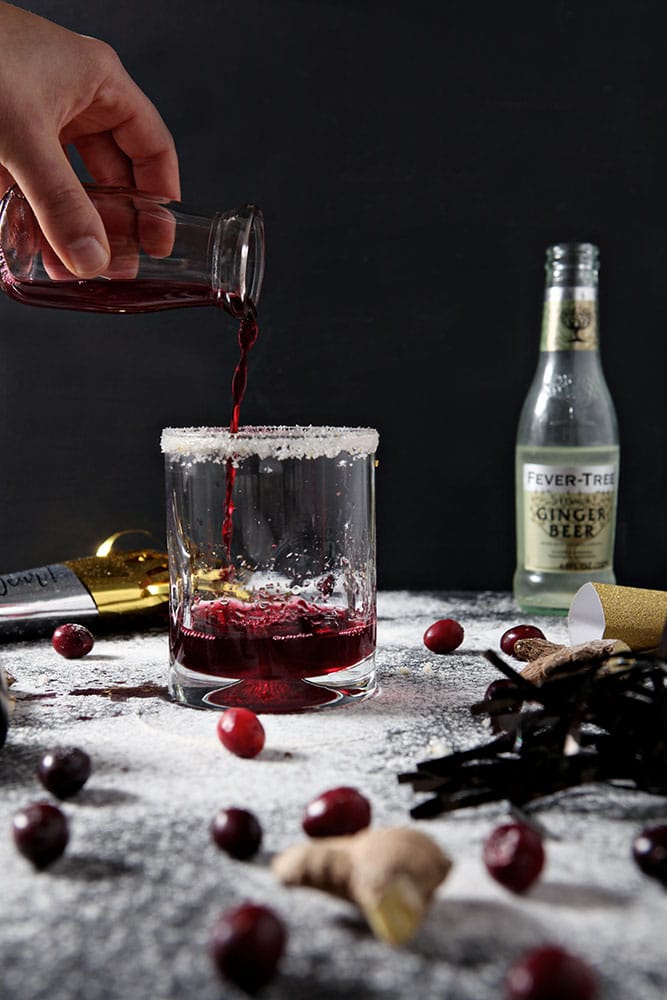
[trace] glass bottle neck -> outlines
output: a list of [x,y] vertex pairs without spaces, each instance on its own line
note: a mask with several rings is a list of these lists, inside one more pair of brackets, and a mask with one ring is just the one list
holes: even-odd
[[541,352],[565,351],[598,351],[598,250],[593,244],[576,243],[572,244],[557,244],[547,249],[545,294],[541,343]]
[[588,287],[597,288],[599,268],[599,252],[596,245],[589,243],[563,243],[551,245],[547,250],[545,267],[546,273],[546,289],[553,287]]

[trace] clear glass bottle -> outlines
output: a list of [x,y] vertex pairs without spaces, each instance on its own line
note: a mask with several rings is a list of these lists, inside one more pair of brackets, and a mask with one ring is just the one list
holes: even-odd
[[598,348],[598,248],[590,243],[566,243],[548,247],[546,259],[546,284],[540,354],[537,370],[521,411],[516,442],[516,509],[517,565],[514,577],[514,596],[521,610],[539,614],[566,615],[573,595],[587,581],[614,583],[613,553],[619,472],[619,445],[615,410],[601,366]]
[[31,305],[109,313],[137,313],[191,306],[219,306],[237,318],[244,315],[247,303],[257,306],[264,272],[265,239],[262,212],[250,204],[224,213],[205,214],[169,200],[129,189],[90,185],[83,185],[104,223],[112,256],[104,274],[93,279],[81,280],[69,272],[51,249],[24,194],[14,185],[0,201],[0,288],[16,301]]

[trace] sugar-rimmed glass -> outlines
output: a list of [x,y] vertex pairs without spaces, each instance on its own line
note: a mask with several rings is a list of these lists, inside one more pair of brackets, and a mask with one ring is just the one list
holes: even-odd
[[374,472],[378,435],[372,428],[318,427],[243,427],[235,435],[222,428],[166,428],[161,436],[166,468],[168,536],[171,582],[170,615],[170,691],[178,701],[199,707],[222,708],[239,705],[263,712],[300,711],[367,698],[375,692],[376,598]]

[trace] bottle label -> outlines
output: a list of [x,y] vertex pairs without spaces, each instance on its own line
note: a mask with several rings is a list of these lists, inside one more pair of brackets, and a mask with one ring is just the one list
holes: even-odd
[[541,343],[541,351],[596,350],[598,346],[597,293],[593,287],[552,287],[547,289],[544,304]]
[[37,619],[56,619],[69,614],[84,615],[95,615],[99,612],[89,592],[75,573],[64,565],[56,564],[0,576],[0,634],[7,624]]
[[573,466],[560,466],[526,463],[523,467],[525,568],[537,572],[570,572],[599,571],[611,567],[613,551],[615,505],[618,471],[616,464]]

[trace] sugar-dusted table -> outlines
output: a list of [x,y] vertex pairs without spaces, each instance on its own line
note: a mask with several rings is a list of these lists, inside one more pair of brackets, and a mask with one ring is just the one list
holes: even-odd
[[[234,757],[220,745],[215,733],[216,714],[180,707],[158,693],[166,674],[167,640],[161,633],[101,639],[84,660],[62,660],[45,640],[0,646],[0,660],[14,677],[15,706],[7,743],[0,753],[0,996],[5,1000],[212,1000],[243,995],[217,977],[206,952],[210,928],[220,912],[247,898],[268,904],[281,914],[289,930],[288,948],[278,975],[262,993],[267,999],[498,1000],[507,967],[523,951],[544,942],[557,942],[587,958],[600,978],[602,1000],[658,1000],[667,996],[667,891],[638,870],[630,855],[632,839],[644,825],[667,821],[667,803],[662,798],[600,785],[581,787],[545,801],[536,814],[549,832],[547,866],[537,886],[525,897],[512,896],[489,877],[481,860],[481,844],[494,825],[509,815],[503,803],[463,811],[417,823],[451,855],[455,867],[438,892],[428,919],[410,945],[395,950],[372,936],[351,905],[310,889],[284,889],[268,867],[272,854],[303,838],[300,816],[310,798],[334,785],[355,785],[372,801],[374,826],[413,823],[408,810],[420,799],[396,777],[422,759],[488,739],[486,724],[470,715],[469,708],[498,674],[482,655],[510,625],[523,619],[506,593],[388,593],[379,596],[378,660],[382,691],[369,702],[309,714],[262,717],[267,735],[265,750],[253,761]],[[57,744],[75,744],[91,754],[94,771],[83,791],[63,805],[72,829],[66,855],[39,874],[14,849],[9,826],[17,808],[47,795],[34,777],[42,750]],[[228,805],[245,805],[257,814],[265,831],[262,851],[252,861],[234,861],[213,846],[207,827],[216,810]],[[435,656],[421,644],[425,627],[440,617],[456,617],[465,627],[465,642],[453,655]],[[555,619],[540,622],[551,639],[566,640],[565,622]]]

